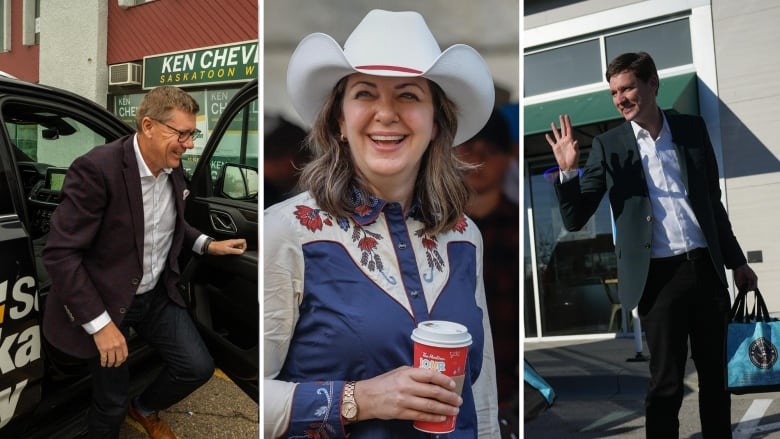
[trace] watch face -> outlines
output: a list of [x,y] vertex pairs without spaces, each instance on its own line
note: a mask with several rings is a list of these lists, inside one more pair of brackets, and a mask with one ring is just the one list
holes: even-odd
[[342,405],[342,415],[347,419],[353,419],[357,414],[357,406],[353,403],[347,402]]

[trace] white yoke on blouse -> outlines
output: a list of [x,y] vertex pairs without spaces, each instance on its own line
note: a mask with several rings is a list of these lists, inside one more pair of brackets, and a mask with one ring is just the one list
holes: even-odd
[[[264,437],[272,438],[304,435],[309,432],[295,429],[315,424],[332,437],[342,437],[345,431],[340,418],[341,391],[344,381],[368,379],[405,364],[411,365],[411,331],[419,321],[431,319],[456,321],[467,326],[474,337],[468,363],[473,367],[470,390],[464,392],[463,419],[473,412],[479,438],[499,438],[495,366],[482,274],[482,238],[475,224],[465,216],[454,230],[434,237],[421,234],[423,225],[414,213],[402,213],[400,205],[373,198],[365,203],[356,200],[352,218],[336,218],[320,210],[307,192],[266,209],[264,219],[264,384],[263,389]],[[352,438],[380,434],[389,423],[411,430],[411,422],[372,420],[350,425]],[[466,401],[473,402],[473,410],[466,409]],[[460,433],[449,437],[467,437],[467,433]]]

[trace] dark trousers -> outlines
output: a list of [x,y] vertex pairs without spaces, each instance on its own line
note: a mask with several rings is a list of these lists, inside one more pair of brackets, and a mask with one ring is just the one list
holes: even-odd
[[647,284],[639,305],[639,312],[650,354],[650,380],[646,402],[646,437],[650,439],[674,439],[679,437],[679,413],[684,391],[684,380],[689,341],[699,380],[699,409],[703,439],[731,438],[730,395],[725,389],[724,366],[725,335],[730,299],[717,274],[706,250],[697,250],[689,259],[684,256],[651,260]]
[[[162,287],[158,285],[153,291],[136,296],[120,328],[127,339],[131,327],[159,352],[165,364],[160,373],[139,397],[140,404],[147,409],[156,410],[165,409],[181,400],[210,379],[214,370],[214,363],[188,312],[171,301]],[[89,438],[117,438],[129,404],[129,370],[126,362],[119,367],[109,368],[99,366],[99,358],[90,359],[93,400],[89,415]]]

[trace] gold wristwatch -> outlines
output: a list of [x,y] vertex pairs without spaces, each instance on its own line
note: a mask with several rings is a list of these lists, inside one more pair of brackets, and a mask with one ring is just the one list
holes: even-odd
[[341,415],[347,423],[353,423],[357,421],[358,415],[358,406],[355,397],[355,389],[356,381],[347,381],[344,386],[341,410]]

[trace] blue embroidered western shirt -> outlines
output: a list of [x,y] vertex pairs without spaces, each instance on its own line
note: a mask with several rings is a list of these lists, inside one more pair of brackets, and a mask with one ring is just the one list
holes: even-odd
[[403,213],[401,205],[374,198],[356,201],[351,218],[337,218],[319,209],[309,194],[304,193],[266,209],[264,220],[264,437],[344,437],[348,430],[350,438],[426,438],[431,436],[413,429],[411,421],[365,420],[344,428],[340,415],[341,393],[345,381],[369,379],[403,365],[412,366],[412,343],[410,336],[417,323],[427,320],[450,320],[466,325],[473,337],[462,396],[464,400],[454,432],[439,437],[460,438],[499,438],[494,359],[482,277],[482,244],[480,232],[471,220],[464,217],[453,231],[434,236],[422,233],[423,225],[415,208]]

